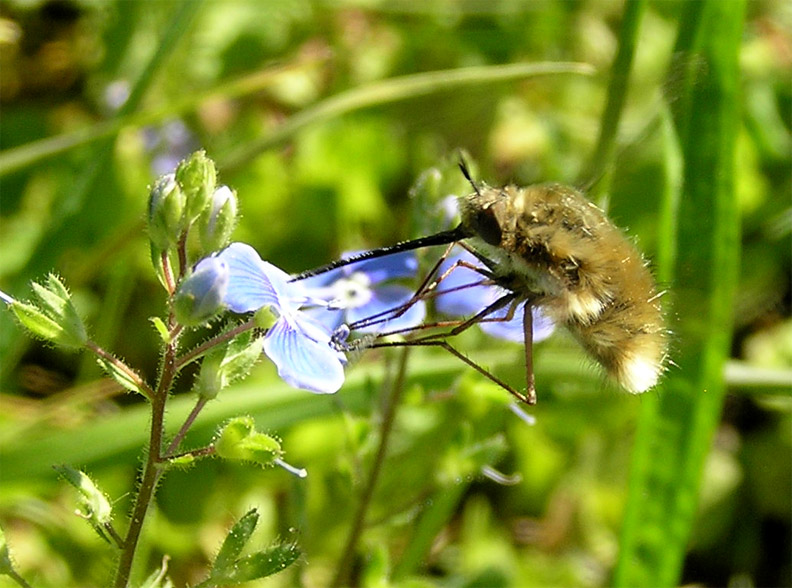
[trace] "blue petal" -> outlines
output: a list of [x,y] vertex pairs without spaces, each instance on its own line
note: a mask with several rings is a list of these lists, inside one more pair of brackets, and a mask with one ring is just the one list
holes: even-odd
[[301,311],[303,315],[307,315],[319,323],[330,332],[334,331],[343,323],[345,311],[340,309],[329,309],[325,307],[314,307],[304,309]]
[[266,306],[271,306],[278,309],[289,304],[290,297],[288,294],[292,285],[288,283],[289,275],[270,263],[262,261],[255,249],[245,243],[233,243],[216,256],[229,266],[229,282],[225,301],[231,310],[239,313],[257,310]]
[[[437,288],[438,292],[443,292],[435,300],[436,309],[441,313],[453,316],[470,316],[479,312],[498,298],[504,292],[501,288],[490,285],[486,286],[480,285],[476,286],[470,285],[480,282],[486,278],[479,273],[465,266],[457,266],[440,283]],[[480,262],[469,252],[465,251],[445,259],[438,271],[438,277],[449,271],[456,261],[461,260],[480,266]],[[460,287],[459,290],[449,291]]]
[[317,393],[335,393],[344,383],[344,372],[340,354],[330,346],[329,342],[318,342],[308,337],[283,317],[280,317],[270,329],[264,343],[264,351],[277,367],[279,376],[288,384],[294,387]]
[[[524,305],[521,305],[515,313],[513,318],[509,321],[487,322],[481,322],[479,325],[482,331],[493,337],[514,342],[523,343],[525,339],[523,325]],[[554,324],[544,315],[540,309],[536,307],[532,307],[533,321],[533,342],[535,343],[546,339],[554,331]],[[508,306],[493,313],[489,318],[501,318],[507,315],[509,307]]]
[[343,268],[337,268],[332,270],[326,271],[320,274],[308,277],[299,281],[306,289],[320,289],[340,279],[346,275]]
[[[391,254],[383,257],[361,261],[342,268],[347,276],[357,272],[365,273],[373,285],[389,279],[414,277],[418,269],[418,262],[413,252],[408,251]],[[362,252],[348,252],[341,255],[344,259]]]
[[[373,290],[371,300],[366,304],[356,308],[347,309],[347,319],[349,323],[353,324],[360,320],[376,316],[401,307],[413,297],[413,291],[405,286],[395,285],[383,285]],[[395,330],[414,327],[420,325],[424,320],[426,313],[425,303],[421,300],[414,304],[402,315],[391,319],[387,321],[387,330]],[[363,332],[382,332],[386,328],[384,322],[379,322],[371,326],[358,329]],[[386,314],[376,318],[386,319],[390,315]]]
[[533,342],[538,342],[548,338],[552,334],[555,329],[555,323],[547,316],[544,313],[540,307],[532,307],[533,317]]

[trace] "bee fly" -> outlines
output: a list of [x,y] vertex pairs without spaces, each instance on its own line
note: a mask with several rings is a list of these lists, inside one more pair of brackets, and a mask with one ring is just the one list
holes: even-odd
[[[511,185],[501,188],[476,185],[463,161],[459,167],[474,189],[473,193],[459,198],[461,222],[456,228],[425,237],[362,253],[295,276],[298,280],[349,264],[402,251],[466,240],[474,253],[488,267],[481,273],[510,293],[471,319],[478,320],[508,304],[524,303],[527,386],[526,394],[517,396],[531,404],[535,403],[532,367],[530,305],[536,305],[557,324],[565,325],[591,356],[628,392],[641,393],[655,386],[667,360],[667,331],[655,282],[641,254],[603,212],[575,189],[559,184],[538,184],[522,188]],[[474,365],[453,349],[446,347],[469,364]]]

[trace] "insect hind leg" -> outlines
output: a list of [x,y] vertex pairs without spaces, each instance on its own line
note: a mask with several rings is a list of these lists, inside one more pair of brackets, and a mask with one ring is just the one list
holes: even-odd
[[403,341],[381,342],[375,343],[371,345],[372,348],[393,347],[430,346],[441,347],[484,376],[511,394],[520,401],[526,404],[532,405],[536,404],[536,393],[532,390],[528,393],[521,393],[486,369],[469,358],[446,341],[442,339],[419,339],[412,341]]
[[[532,316],[530,300],[525,302],[523,325],[525,341],[526,392],[521,393],[483,367],[466,356],[450,344],[446,339],[459,334],[482,321],[507,321],[512,319],[520,300],[516,293],[510,292],[498,299],[470,318],[441,333],[434,333],[415,339],[404,341],[375,341],[369,344],[368,348],[423,346],[430,346],[441,347],[511,394],[522,402],[531,405],[536,404],[535,380],[533,371],[532,350]],[[511,305],[506,315],[498,318],[486,318],[491,314],[507,306]],[[394,334],[402,334],[394,332],[380,334],[377,339]],[[405,330],[415,332],[416,328]]]

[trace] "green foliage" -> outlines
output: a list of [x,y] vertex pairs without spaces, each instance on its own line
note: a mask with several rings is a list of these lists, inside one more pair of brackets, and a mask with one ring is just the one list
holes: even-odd
[[[644,405],[637,439],[619,561],[615,574],[616,585],[625,586],[645,584],[674,585],[679,583],[685,549],[695,515],[695,505],[704,465],[721,412],[725,390],[722,374],[731,343],[730,333],[721,327],[731,323],[737,286],[739,225],[734,175],[738,122],[738,48],[742,36],[744,3],[700,2],[690,8],[690,17],[676,42],[679,49],[702,60],[703,74],[691,75],[682,83],[683,99],[674,116],[684,158],[684,180],[677,218],[678,253],[675,260],[675,311],[680,315],[678,371],[670,372],[665,385],[667,393]],[[703,226],[692,219],[713,219]]]
[[95,482],[85,473],[65,465],[53,466],[59,476],[78,490],[82,499],[82,505],[84,509],[83,515],[100,536],[106,539],[106,527],[111,523],[112,507],[108,498],[97,486]]
[[[436,203],[469,187],[455,170],[460,148],[479,164],[472,176],[491,185],[553,181],[587,186],[647,255],[666,294],[673,361],[661,387],[636,398],[610,388],[562,331],[536,348],[538,402],[531,427],[507,409],[508,396],[439,351],[412,349],[384,458],[377,458],[384,404],[398,372],[394,356],[372,352],[354,358],[338,395],[319,397],[287,388],[259,355],[251,333],[184,367],[165,414],[165,448],[196,405],[195,389],[209,401],[184,440],[185,447],[207,446],[228,419],[251,414],[227,429],[222,451],[233,459],[200,459],[189,452],[167,459],[191,468],[167,468],[131,581],[138,586],[195,585],[214,557],[216,586],[248,581],[287,562],[293,567],[266,580],[268,586],[328,585],[335,576],[372,467],[380,468],[351,558],[357,584],[409,586],[790,585],[791,448],[790,277],[792,265],[789,177],[792,160],[790,68],[783,56],[782,2],[748,4],[715,2],[543,3],[509,2],[124,2],[97,3],[75,2],[58,19],[49,3],[7,2],[0,144],[0,289],[24,300],[30,284],[54,270],[14,312],[45,342],[30,341],[8,312],[0,313],[0,518],[18,563],[2,558],[2,572],[54,587],[107,585],[109,549],[69,508],[73,491],[53,475],[52,463],[78,464],[109,496],[120,497],[114,511],[130,513],[152,411],[105,378],[88,355],[80,360],[51,344],[84,347],[86,336],[76,310],[111,356],[99,358],[105,373],[126,388],[144,393],[165,358],[156,350],[174,336],[164,320],[151,330],[148,317],[163,314],[165,276],[152,277],[145,226],[146,196],[167,155],[170,170],[197,148],[217,162],[220,179],[237,191],[240,216],[233,239],[252,243],[265,258],[293,273],[330,261],[346,250],[384,245],[437,230]],[[522,350],[469,330],[455,342],[464,353],[510,383],[522,383]],[[300,480],[279,468],[253,468],[239,460],[271,464],[283,453],[310,473]],[[181,336],[180,354],[225,331],[216,326]],[[166,142],[175,120],[189,128],[188,146]],[[128,97],[122,107],[105,99],[120,87]],[[301,550],[277,538],[295,528]],[[420,261],[428,269],[441,252],[426,251]],[[252,528],[268,548],[250,550]]]
[[300,552],[296,545],[289,543],[276,543],[264,550],[240,558],[241,553],[249,541],[258,523],[259,513],[254,509],[244,515],[230,530],[212,566],[212,570],[208,579],[197,586],[204,588],[237,585],[268,576],[281,571],[296,561],[300,557]]
[[46,284],[32,283],[32,288],[37,300],[35,303],[26,303],[13,300],[9,305],[22,326],[29,330],[33,336],[46,340],[66,348],[75,349],[80,348],[87,342],[87,334],[82,321],[72,301],[70,294],[58,277],[50,273],[47,278]]
[[200,396],[208,399],[215,398],[220,391],[233,383],[243,379],[249,375],[253,367],[261,356],[263,339],[249,330],[235,337],[227,344],[215,347],[206,354],[201,364],[199,375],[196,382],[195,390]]

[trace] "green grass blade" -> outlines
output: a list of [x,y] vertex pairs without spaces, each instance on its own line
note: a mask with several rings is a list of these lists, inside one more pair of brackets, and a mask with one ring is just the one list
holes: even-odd
[[[612,66],[608,86],[607,104],[603,113],[598,142],[587,171],[582,178],[586,181],[597,181],[604,172],[613,168],[613,162],[619,125],[629,85],[629,78],[640,30],[640,24],[647,5],[646,0],[635,0],[626,3],[619,36],[618,50]],[[597,182],[596,193],[607,192],[610,181]]]
[[198,106],[210,100],[235,98],[257,93],[279,81],[284,75],[318,66],[320,59],[273,67],[226,82],[201,92],[191,92],[162,106],[118,116],[78,129],[35,141],[3,151],[0,155],[0,177],[69,151],[101,140],[114,138],[122,129],[130,127],[136,128],[157,124],[182,114],[195,111]]
[[291,138],[300,130],[310,125],[325,121],[353,111],[445,91],[449,91],[475,85],[510,81],[544,75],[570,74],[589,75],[595,73],[592,67],[584,63],[544,62],[461,68],[421,73],[393,78],[352,89],[330,97],[295,115],[270,134],[242,148],[219,163],[218,167],[225,172],[241,167],[263,152]]
[[[684,159],[684,182],[677,220],[678,243],[674,265],[675,360],[661,393],[644,398],[631,470],[630,485],[621,538],[621,549],[613,583],[617,586],[670,586],[678,584],[695,514],[701,474],[720,415],[725,390],[724,367],[729,352],[734,295],[736,290],[739,246],[739,226],[734,185],[735,142],[738,123],[738,51],[740,46],[745,3],[713,0],[697,3],[698,15],[687,15],[677,47],[697,56],[699,76],[687,75],[683,87],[683,107],[674,113]],[[674,256],[666,254],[664,263],[670,264]],[[690,31],[691,22],[699,28]]]

